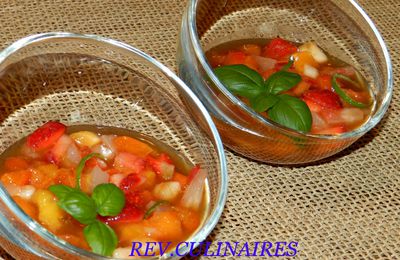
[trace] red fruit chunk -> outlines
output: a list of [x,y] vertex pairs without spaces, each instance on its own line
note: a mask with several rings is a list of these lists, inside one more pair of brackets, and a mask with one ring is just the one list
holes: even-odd
[[297,47],[294,45],[280,38],[276,38],[271,41],[268,45],[264,47],[263,54],[264,56],[278,60],[281,60],[286,58],[290,55],[297,51]]
[[144,179],[138,175],[136,174],[130,174],[124,178],[121,182],[119,186],[124,192],[133,191],[135,191],[138,186],[144,182]]
[[125,193],[126,204],[133,205],[139,208],[143,208],[153,199],[154,199],[150,191],[137,191],[133,192],[129,192]]
[[337,126],[336,126],[321,130],[316,132],[316,134],[331,135],[335,135],[345,133],[347,130],[345,126],[341,125]]
[[200,170],[200,166],[198,165],[196,165],[189,173],[187,181],[189,184],[191,181]]
[[144,214],[143,210],[139,209],[136,207],[132,205],[128,204],[126,204],[124,208],[122,210],[117,216],[111,217],[103,217],[99,216],[98,219],[103,222],[107,224],[112,223],[129,223],[140,222],[143,218]]
[[34,150],[37,151],[43,150],[50,147],[51,146],[65,133],[66,127],[66,126],[58,122],[50,121],[40,127],[36,130],[30,135],[28,136],[27,141],[27,145]]
[[123,171],[127,171],[133,173],[139,173],[144,170],[145,164],[145,163],[144,159],[131,153],[121,152],[115,157],[114,162],[114,167],[119,170]]
[[239,51],[230,51],[227,55],[224,62],[225,65],[229,65],[244,64],[245,62],[246,56],[243,52]]
[[325,90],[314,89],[308,91],[303,94],[302,99],[309,105],[310,109],[311,110],[315,110],[314,105],[320,108],[321,109],[338,109],[342,108],[342,106],[340,98],[337,94],[331,91],[327,90]]
[[332,76],[324,74],[326,75],[319,75],[316,80],[316,85],[317,85],[319,89],[327,90],[331,90],[332,88],[331,77]]
[[147,156],[146,158],[147,164],[156,174],[160,175],[163,179],[168,180],[172,178],[174,173],[175,166],[173,165],[172,161],[168,155],[166,154],[162,154],[157,158],[155,158],[151,156]]

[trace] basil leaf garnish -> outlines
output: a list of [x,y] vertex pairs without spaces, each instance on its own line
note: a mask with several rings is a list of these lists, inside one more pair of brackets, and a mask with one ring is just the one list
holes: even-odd
[[265,91],[264,81],[260,74],[256,71],[251,69],[244,65],[229,65],[216,68],[214,71],[220,81],[233,93],[237,95],[251,99],[259,95]]
[[48,189],[60,200],[64,198],[65,196],[71,192],[75,191],[75,189],[71,187],[64,185],[60,184],[58,185],[51,185]]
[[300,75],[295,73],[281,70],[273,74],[265,81],[265,85],[268,93],[273,94],[278,94],[285,91],[289,90],[301,82],[302,79]]
[[312,122],[312,117],[311,112],[306,103],[300,99],[289,95],[280,95],[276,96],[279,100],[268,112],[270,119],[280,124],[292,129],[305,132],[309,132],[311,128]]
[[93,190],[92,197],[96,205],[97,211],[99,215],[104,216],[115,216],[119,214],[123,208],[125,204],[125,196],[122,190],[118,188],[115,184],[110,183],[101,184],[96,186]]
[[350,78],[342,74],[336,73],[332,76],[332,86],[336,93],[347,103],[355,107],[360,108],[364,108],[368,106],[369,106],[369,104],[365,104],[352,99],[350,96],[348,96],[346,92],[342,89],[337,81],[338,78],[346,81],[354,85],[358,85],[357,86],[359,85]]
[[275,105],[279,100],[276,95],[261,95],[250,101],[251,106],[255,111],[260,113],[265,111],[269,109]]
[[96,220],[84,228],[83,232],[86,240],[94,253],[106,256],[111,256],[116,247],[118,242],[117,237],[115,233],[112,228],[105,224],[97,220]]
[[78,221],[83,224],[89,224],[96,220],[97,213],[96,210],[96,206],[93,200],[88,195],[83,192],[78,190],[74,190],[66,194],[58,201],[58,205],[74,218]]

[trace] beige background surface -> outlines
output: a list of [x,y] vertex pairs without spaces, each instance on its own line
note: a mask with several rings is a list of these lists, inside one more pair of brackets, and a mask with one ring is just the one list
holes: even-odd
[[[230,178],[228,199],[225,210],[218,225],[209,239],[216,241],[299,241],[298,259],[400,259],[400,166],[398,162],[400,155],[399,129],[400,121],[399,59],[400,27],[400,0],[359,0],[360,3],[377,25],[390,49],[394,68],[395,89],[392,103],[385,119],[374,129],[355,144],[337,156],[311,166],[300,167],[296,168],[271,166],[254,162],[227,151],[227,155]],[[180,18],[186,1],[159,1],[155,0],[83,1],[41,1],[19,0],[19,1],[0,1],[0,47],[2,48],[19,38],[34,33],[53,31],[68,31],[80,33],[94,33],[124,41],[141,49],[153,56],[172,69],[175,69],[175,56]],[[0,255],[6,259],[10,258],[4,251]]]

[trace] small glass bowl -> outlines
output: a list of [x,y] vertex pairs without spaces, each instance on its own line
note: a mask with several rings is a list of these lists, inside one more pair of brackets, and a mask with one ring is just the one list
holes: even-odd
[[[80,35],[69,33],[45,33],[24,38],[14,43],[0,53],[0,153],[15,142],[49,120],[58,120],[68,125],[86,124],[119,127],[134,130],[155,138],[167,144],[186,157],[194,164],[199,164],[208,171],[209,207],[202,225],[188,240],[197,243],[204,240],[217,223],[225,203],[227,192],[227,178],[226,163],[222,144],[215,126],[208,112],[191,90],[175,75],[160,63],[141,51],[121,42],[93,35]],[[25,214],[14,202],[2,185],[0,185],[0,207],[2,208],[0,218],[0,245],[13,256],[18,259],[44,258],[49,259],[108,259],[75,247],[59,239]],[[196,109],[196,117],[200,118],[205,131],[198,127],[196,122],[184,108],[179,97],[182,97]],[[186,247],[180,247],[180,254],[186,254],[190,249]],[[171,258],[170,253],[161,258]]]
[[[298,164],[316,161],[335,154],[349,146],[372,128],[381,120],[389,105],[392,93],[392,68],[390,58],[386,47],[374,24],[358,4],[351,0],[308,1],[286,0],[277,1],[271,0],[245,1],[235,0],[190,0],[183,16],[177,59],[179,75],[197,95],[212,115],[225,145],[235,151],[247,157],[264,162],[279,164]],[[263,117],[247,106],[231,93],[227,89],[218,79],[207,61],[204,53],[213,47],[225,42],[243,39],[261,38],[270,39],[278,36],[296,42],[314,41],[332,55],[356,67],[368,81],[376,102],[369,120],[356,130],[335,136],[300,133],[277,124]]]

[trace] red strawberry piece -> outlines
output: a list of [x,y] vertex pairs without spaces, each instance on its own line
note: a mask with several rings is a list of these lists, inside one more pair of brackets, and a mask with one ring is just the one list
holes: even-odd
[[146,160],[148,165],[156,174],[160,175],[163,179],[167,180],[171,179],[174,173],[175,167],[172,162],[171,158],[166,154],[162,154],[157,158],[155,158],[151,156],[147,156]]
[[66,130],[66,126],[61,123],[52,121],[49,121],[37,129],[30,135],[28,136],[27,141],[27,145],[34,150],[37,151],[43,150],[50,147],[57,142],[58,139],[64,134]]
[[144,180],[142,177],[135,173],[131,174],[130,174],[123,179],[120,184],[119,187],[125,192],[131,191],[135,191],[138,186],[144,182]]
[[98,219],[103,222],[107,224],[112,223],[130,223],[139,222],[143,219],[144,215],[144,211],[140,209],[133,205],[127,204],[126,204],[124,208],[122,210],[117,216],[111,217],[106,217],[98,216]]
[[269,44],[264,47],[263,54],[264,56],[278,60],[281,60],[286,58],[290,55],[297,51],[297,47],[294,45],[280,38],[277,38],[272,40]]
[[[329,109],[338,109],[342,108],[342,104],[339,96],[335,93],[331,91],[327,90],[311,89],[313,90],[309,90],[303,94],[302,98],[309,106],[312,111],[318,110]],[[317,108],[313,107],[316,106]]]
[[227,55],[224,61],[224,64],[227,65],[232,65],[243,64],[245,63],[246,55],[246,54],[240,51],[230,51]]
[[115,157],[114,162],[114,167],[119,170],[127,170],[130,172],[135,173],[139,173],[144,170],[145,166],[145,160],[142,158],[133,154],[124,152],[121,152]]

